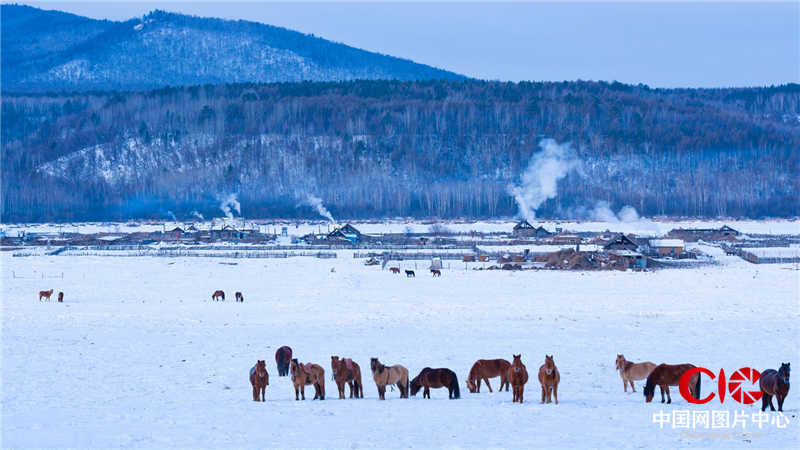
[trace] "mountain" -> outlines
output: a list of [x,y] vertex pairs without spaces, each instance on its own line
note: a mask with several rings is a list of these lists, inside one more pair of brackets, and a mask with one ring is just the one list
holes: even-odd
[[116,220],[145,217],[189,217],[196,210],[207,216],[221,215],[220,200],[236,193],[247,217],[318,217],[307,201],[310,195],[320,197],[335,216],[355,218],[392,216],[490,217],[515,215],[517,208],[510,186],[525,186],[547,139],[563,144],[570,159],[558,165],[574,168],[557,182],[557,193],[541,203],[538,214],[553,217],[588,217],[600,204],[616,210],[630,204],[643,215],[765,217],[798,215],[800,203],[800,85],[734,89],[658,89],[605,82],[513,83],[476,81],[373,81],[324,83],[229,84],[171,88],[129,93],[10,94],[2,98],[2,221]]
[[397,79],[401,80],[464,79],[460,75],[403,59],[366,51],[283,28],[241,20],[235,21],[189,16],[156,10],[143,17],[122,22],[96,20],[57,11],[47,11],[23,5],[2,5],[0,28],[2,35],[2,87],[4,91],[25,92],[113,90],[140,90],[169,86],[248,82],[338,81],[361,79]]

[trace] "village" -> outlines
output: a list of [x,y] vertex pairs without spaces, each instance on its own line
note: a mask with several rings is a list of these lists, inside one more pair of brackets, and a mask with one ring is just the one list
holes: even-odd
[[753,264],[799,262],[800,235],[745,234],[727,225],[715,228],[674,228],[661,236],[650,233],[627,233],[612,231],[573,231],[557,226],[549,228],[522,220],[488,230],[455,231],[436,221],[425,230],[406,228],[377,232],[362,232],[352,222],[339,226],[331,223],[320,223],[310,229],[289,223],[267,223],[236,221],[159,224],[121,224],[85,230],[63,226],[48,230],[0,230],[0,249],[12,252],[12,256],[53,255],[76,256],[134,256],[252,258],[283,258],[303,256],[322,258],[337,258],[352,250],[352,258],[363,259],[365,265],[379,265],[384,269],[393,261],[430,261],[429,269],[522,270],[626,270],[639,271],[713,264],[715,254],[735,255]]

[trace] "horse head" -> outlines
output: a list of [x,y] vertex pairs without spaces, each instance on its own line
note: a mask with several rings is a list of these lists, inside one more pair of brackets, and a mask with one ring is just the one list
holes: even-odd
[[626,361],[623,354],[617,354],[616,363],[616,370],[620,370],[624,368],[624,365]]
[[410,392],[412,396],[414,396],[418,393],[421,388],[421,383],[419,380],[420,376],[417,376],[411,381],[410,386]]
[[340,360],[338,356],[331,356],[331,363],[332,375],[331,379],[334,380],[339,368],[340,364]]
[[780,368],[778,371],[778,375],[783,379],[784,383],[789,384],[790,380],[790,363],[782,363]]
[[290,372],[293,378],[294,376],[295,378],[299,365],[299,363],[296,357],[291,360],[290,367]]
[[372,373],[374,374],[379,371],[379,367],[380,363],[379,364],[378,358],[371,358],[370,366],[371,368]]
[[466,385],[469,391],[469,392],[474,393],[477,391],[477,387],[475,383],[472,378],[468,378],[466,382]]
[[511,355],[513,356],[513,360],[512,365],[514,368],[514,372],[520,372],[522,366],[521,359],[521,354],[517,355]]
[[552,375],[553,371],[555,367],[554,361],[552,355],[546,355],[545,358],[545,370],[547,375]]

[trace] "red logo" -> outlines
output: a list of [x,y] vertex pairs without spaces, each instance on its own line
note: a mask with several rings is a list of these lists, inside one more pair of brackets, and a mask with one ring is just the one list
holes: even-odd
[[[719,394],[720,403],[724,402],[726,393],[730,393],[731,397],[736,401],[743,404],[751,404],[761,399],[762,395],[762,391],[744,391],[743,386],[749,385],[757,383],[761,376],[761,374],[758,370],[747,367],[738,369],[726,382],[725,372],[722,368],[716,376],[710,369],[702,367],[696,367],[685,372],[682,376],[679,382],[679,389],[681,394],[689,403],[698,404],[704,404],[709,402]],[[692,392],[693,386],[690,388],[690,380],[696,373],[699,377],[701,373],[709,376],[712,380],[717,379],[717,393],[713,392],[704,398],[695,398]]]

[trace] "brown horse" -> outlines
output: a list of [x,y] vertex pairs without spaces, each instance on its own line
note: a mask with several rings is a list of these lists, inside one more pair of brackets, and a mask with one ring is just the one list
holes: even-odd
[[49,301],[54,290],[52,289],[48,290],[50,291],[40,291],[39,294],[39,301],[42,301],[42,298],[44,298],[48,301]]
[[212,300],[216,301],[221,298],[222,301],[226,300],[225,299],[225,295],[224,291],[220,290],[216,290],[212,295]]
[[265,392],[266,388],[269,384],[269,378],[264,360],[258,360],[255,366],[250,369],[250,381],[253,388],[253,401],[259,401],[259,393],[261,402],[265,402]]
[[616,361],[616,368],[619,372],[620,376],[623,380],[624,391],[627,392],[627,385],[630,384],[632,391],[635,392],[634,381],[645,379],[652,371],[657,366],[651,362],[634,363],[626,360],[623,354],[618,354]]
[[297,359],[292,359],[290,369],[295,390],[296,396],[296,400],[299,400],[298,394],[302,395],[302,400],[305,400],[304,389],[305,385],[313,385],[315,389],[315,395],[313,399],[317,399],[324,400],[325,396],[324,377],[324,369],[320,366],[316,364],[310,363],[303,364],[299,363]]
[[551,403],[554,398],[556,406],[558,404],[557,393],[558,385],[560,381],[560,374],[556,366],[552,355],[545,355],[545,363],[540,367],[538,376],[542,389],[542,398],[541,403]]
[[[655,386],[659,386],[662,398],[661,402],[664,403],[664,396],[665,390],[667,395],[667,403],[671,403],[669,386],[678,386],[680,380],[683,374],[688,370],[695,368],[693,364],[684,364],[676,365],[660,364],[654,368],[648,376],[643,392],[647,403],[651,402],[654,396]],[[694,373],[689,380],[689,388],[690,392],[694,398],[700,398],[701,379],[698,373]]]
[[782,363],[780,368],[777,371],[773,369],[767,369],[762,373],[759,381],[760,389],[763,394],[762,399],[762,411],[764,411],[768,405],[771,411],[775,411],[772,401],[773,396],[777,396],[778,406],[778,411],[782,412],[782,407],[790,387],[790,363]]
[[391,273],[396,274],[400,274],[400,268],[398,267],[391,267],[390,270]]
[[361,375],[360,366],[349,358],[343,358],[341,359],[337,356],[331,356],[332,379],[336,382],[340,399],[345,399],[345,383],[350,387],[350,398],[363,398],[363,387]]
[[400,391],[400,398],[408,398],[409,390],[409,385],[408,370],[401,365],[385,366],[376,358],[371,358],[371,370],[373,374],[373,378],[377,387],[380,399],[385,400],[386,385],[396,384]]
[[64,295],[63,292],[60,291],[58,294],[58,302],[63,302]]
[[437,269],[431,269],[432,276],[435,277],[441,277],[441,270]]
[[493,392],[488,378],[500,376],[500,386],[499,391],[502,391],[504,385],[508,392],[509,386],[507,378],[507,373],[510,363],[506,360],[502,359],[484,360],[482,359],[475,362],[470,370],[466,384],[471,393],[480,393],[481,379],[485,382],[490,392]]
[[443,368],[433,369],[427,366],[411,382],[410,387],[411,395],[415,396],[421,388],[424,388],[423,394],[423,398],[430,398],[430,388],[439,388],[446,387],[449,392],[449,399],[456,399],[460,398],[460,390],[456,374],[451,369]]
[[288,376],[290,363],[292,359],[292,349],[288,346],[283,346],[276,350],[275,358],[278,369],[278,376]]
[[242,293],[240,292],[235,292],[235,301],[238,302],[244,302],[244,298]]
[[507,379],[511,386],[513,394],[513,398],[512,402],[516,402],[523,403],[524,391],[524,386],[528,380],[528,373],[525,366],[521,361],[521,355],[513,355],[513,361],[507,371]]

